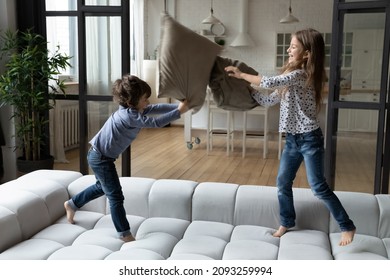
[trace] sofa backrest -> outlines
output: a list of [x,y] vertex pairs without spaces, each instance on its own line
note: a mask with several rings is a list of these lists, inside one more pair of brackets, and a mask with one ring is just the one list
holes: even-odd
[[238,185],[236,184],[209,182],[205,182],[198,185],[195,190],[192,201],[192,220],[197,220],[210,221],[233,224],[235,207],[236,196]]
[[[276,229],[280,226],[279,217],[279,204],[277,194],[277,188],[268,186],[241,185],[238,190],[237,194],[234,225],[256,225]],[[313,195],[309,189],[304,189],[294,188],[293,190],[295,211],[296,213],[296,223],[295,227],[298,229],[309,229],[322,231],[328,233],[329,219],[329,213],[324,205],[317,199]]]
[[[120,181],[125,199],[124,204],[126,214],[131,215],[140,216],[145,218],[152,217],[168,217],[189,220],[191,219],[191,214],[192,196],[197,183],[189,180],[173,180],[163,179],[157,180],[148,178],[134,177],[120,177]],[[69,184],[68,190],[70,198],[96,182],[94,175],[86,175]],[[106,196],[103,196],[92,201],[83,206],[81,210],[97,212],[104,214],[110,214],[110,209]]]
[[235,213],[234,218],[234,225],[254,225],[277,229],[279,225],[279,211],[276,188],[270,187],[247,185],[241,185],[237,192]]
[[35,234],[53,223],[65,214],[63,203],[68,199],[67,184],[76,178],[82,176],[82,173],[71,171],[62,171],[58,172],[51,170],[39,170],[25,175],[15,180],[6,183],[0,186],[0,252],[5,249],[21,241],[29,238]]
[[[374,236],[378,236],[379,223],[380,211],[377,199],[374,194],[340,191],[336,191],[335,193],[341,202],[349,216],[353,221],[357,229],[357,233],[362,234]],[[330,233],[340,232],[340,229],[337,223],[333,217],[331,217],[330,224]]]
[[191,208],[192,206],[192,198],[194,190],[198,184],[197,182],[186,180],[160,179],[153,184],[149,195],[149,217],[164,217],[181,219],[190,221],[192,216]]
[[378,237],[383,239],[386,238],[390,239],[390,195],[383,195],[377,194],[376,197],[378,202],[380,213],[379,218],[379,222]]
[[[96,182],[96,179],[94,175],[85,175],[81,177],[70,183],[68,187],[68,195],[69,195],[68,199],[72,197],[87,188],[92,185]],[[105,214],[107,206],[106,201],[107,200],[105,196],[102,196],[88,203],[81,208],[81,210],[88,211],[96,212],[100,213]]]
[[[149,197],[150,191],[153,185],[157,181],[154,179],[135,177],[121,177],[120,181],[125,199],[124,202],[124,206],[127,214],[132,215],[144,217],[149,217]],[[110,213],[109,206],[107,202],[107,213]]]

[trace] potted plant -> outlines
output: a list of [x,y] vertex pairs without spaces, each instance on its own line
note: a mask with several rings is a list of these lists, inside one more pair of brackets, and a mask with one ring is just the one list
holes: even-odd
[[[53,54],[49,54],[47,47],[47,42],[44,37],[29,30],[24,32],[18,31],[6,31],[0,35],[0,59],[6,58],[5,71],[0,77],[0,106],[5,105],[9,105],[13,106],[15,122],[15,128],[16,146],[21,152],[22,156],[18,158],[18,171],[22,173],[26,173],[39,168],[53,168],[54,159],[43,149],[46,142],[45,140],[47,136],[48,113],[55,105],[54,101],[55,94],[61,93],[65,95],[65,84],[58,77],[61,71],[71,66],[69,62],[71,57],[60,53],[59,45]],[[26,163],[33,163],[33,168],[26,166]],[[43,166],[39,166],[38,162],[43,162]]]

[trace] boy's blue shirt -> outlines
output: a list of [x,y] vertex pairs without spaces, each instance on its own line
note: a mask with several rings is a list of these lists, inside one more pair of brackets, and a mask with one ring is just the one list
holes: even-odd
[[171,122],[180,118],[180,113],[178,109],[178,104],[164,104],[150,104],[142,113],[133,108],[126,108],[122,106],[109,117],[98,133],[94,136],[90,142],[91,145],[103,155],[110,158],[118,158],[121,153],[133,142],[142,128],[154,128],[163,127],[167,125]]

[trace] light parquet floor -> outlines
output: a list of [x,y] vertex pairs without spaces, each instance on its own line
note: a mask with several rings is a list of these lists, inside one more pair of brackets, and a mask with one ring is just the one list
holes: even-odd
[[[132,145],[131,152],[131,175],[135,177],[146,177],[158,179],[182,179],[200,182],[223,182],[244,185],[254,185],[275,186],[279,162],[277,157],[278,153],[277,137],[271,137],[275,139],[270,141],[267,159],[262,159],[262,139],[257,137],[247,139],[247,148],[246,157],[242,159],[241,140],[239,136],[235,137],[234,144],[234,150],[229,157],[226,153],[225,136],[214,136],[213,149],[207,156],[206,147],[205,132],[201,131],[196,132],[202,143],[194,144],[192,149],[188,149],[184,139],[184,131],[182,126],[172,126],[159,129],[143,129]],[[345,151],[338,160],[342,164],[346,164],[346,167],[336,174],[336,191],[338,184],[342,185],[341,190],[361,191],[371,193],[373,188],[372,164],[366,163],[368,158],[372,161],[372,156],[361,151],[361,145],[357,152],[349,137],[347,141],[340,140],[339,144]],[[72,170],[79,170],[79,159],[78,148],[65,153],[70,163],[55,163],[55,169]],[[304,163],[302,164],[294,181],[293,187],[308,188]],[[119,174],[121,174],[120,158],[116,162]],[[373,140],[368,138],[367,145],[371,145]],[[360,146],[362,141],[358,140]]]

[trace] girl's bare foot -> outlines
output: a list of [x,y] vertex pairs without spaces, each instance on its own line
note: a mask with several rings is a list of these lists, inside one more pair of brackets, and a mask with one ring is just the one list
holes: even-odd
[[68,202],[67,200],[64,204],[64,207],[66,211],[67,219],[69,223],[73,224],[75,223],[74,220],[75,212],[71,207]]
[[273,234],[274,237],[280,237],[286,233],[288,229],[287,227],[281,226],[280,226],[278,230],[274,233]]
[[339,243],[339,246],[344,246],[350,244],[353,240],[354,235],[356,231],[356,229],[355,229],[351,231],[342,231],[341,234],[341,239]]

